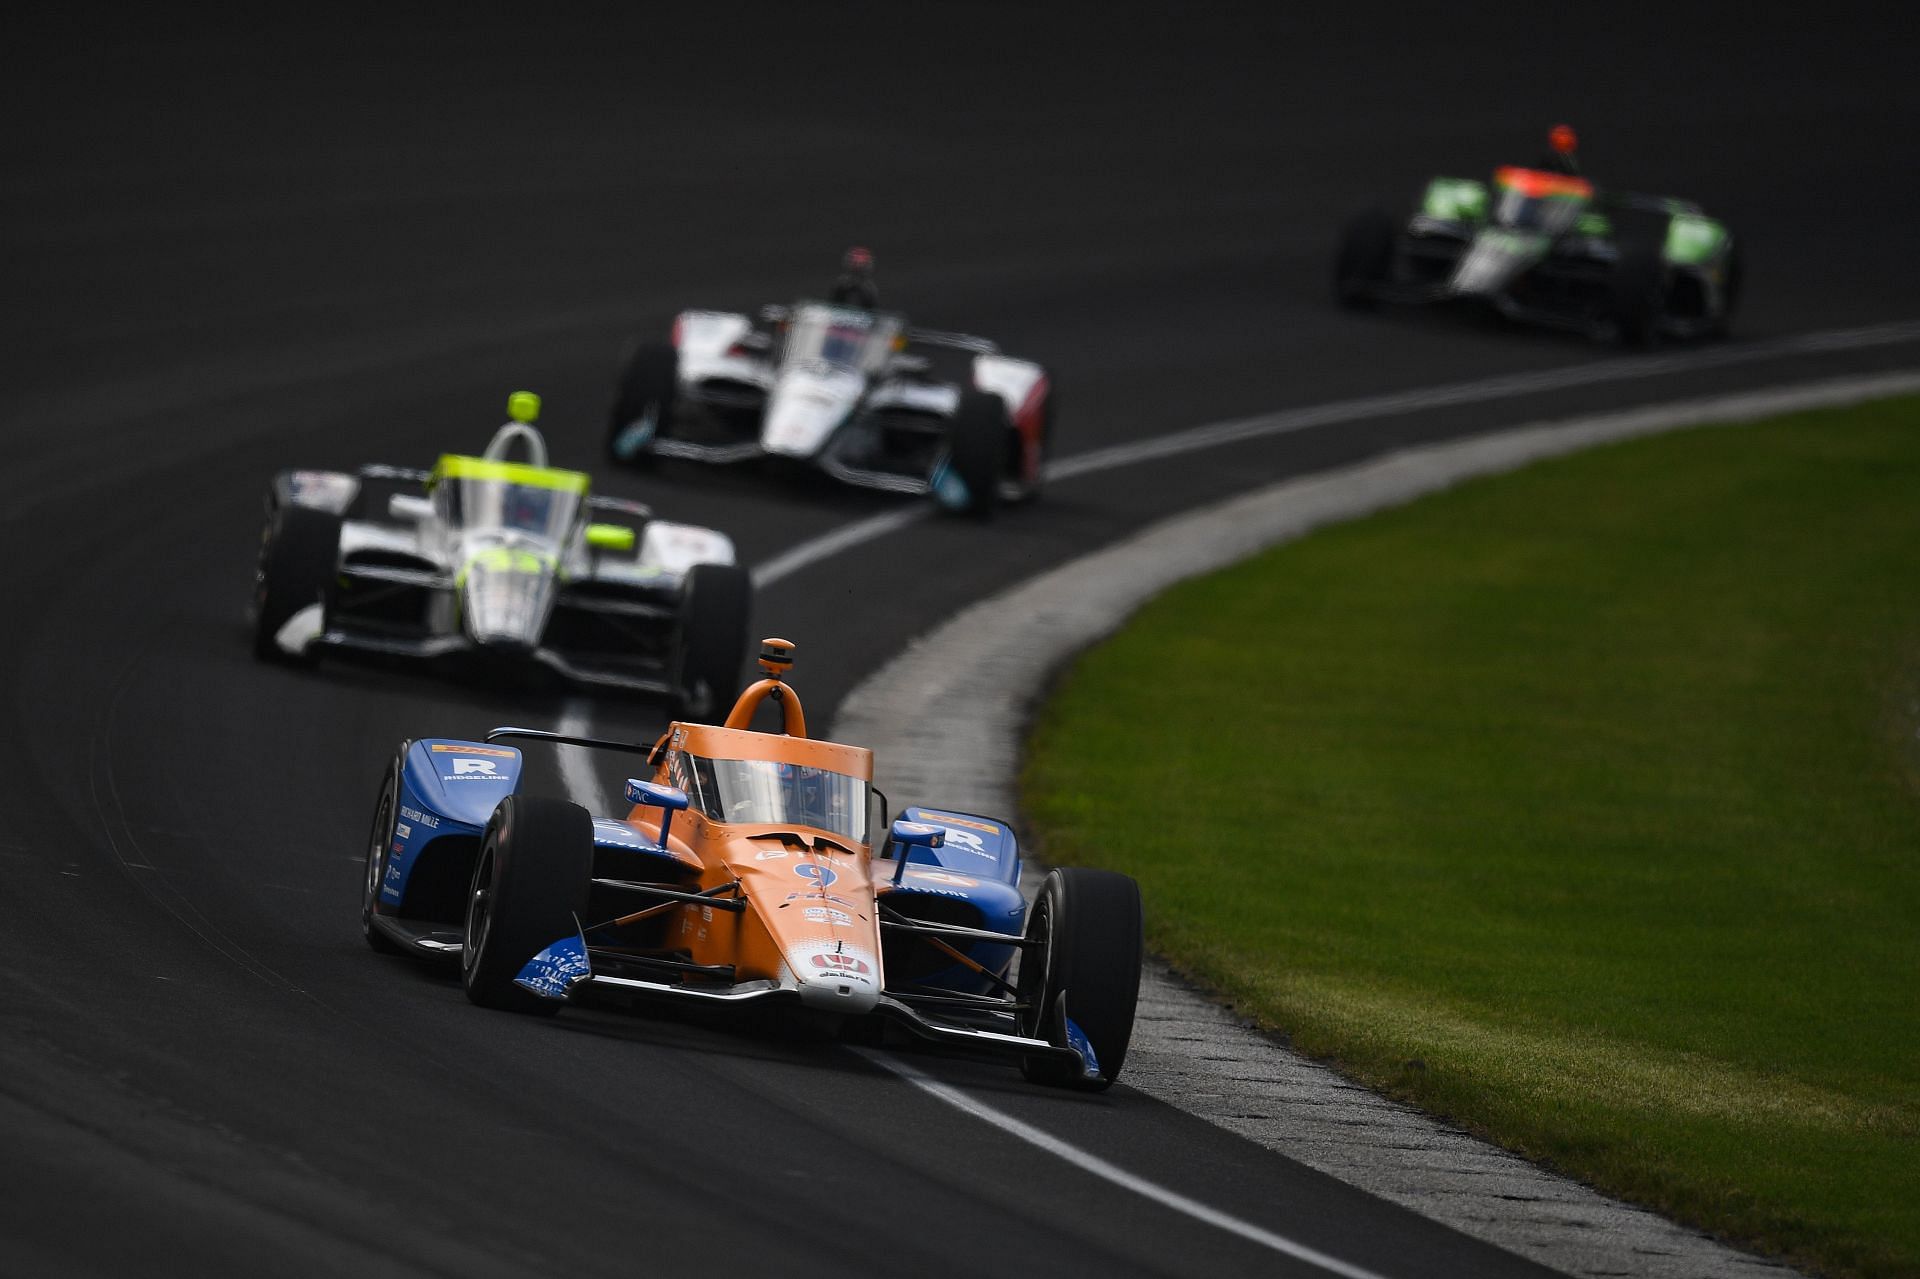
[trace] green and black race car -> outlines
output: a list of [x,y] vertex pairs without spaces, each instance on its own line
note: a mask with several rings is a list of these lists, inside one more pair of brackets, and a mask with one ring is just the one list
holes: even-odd
[[1446,176],[1429,180],[1417,211],[1402,223],[1380,209],[1361,214],[1346,226],[1335,271],[1336,296],[1347,306],[1366,307],[1385,302],[1482,301],[1510,319],[1584,332],[1599,339],[1646,347],[1665,339],[1725,337],[1741,290],[1740,248],[1726,226],[1686,200],[1598,191],[1588,180],[1565,171],[1508,166],[1496,170],[1490,183]]

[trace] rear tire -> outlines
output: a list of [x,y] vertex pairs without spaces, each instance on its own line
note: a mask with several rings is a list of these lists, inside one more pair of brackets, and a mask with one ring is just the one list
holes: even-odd
[[1744,271],[1743,256],[1737,242],[1729,249],[1725,272],[1723,305],[1713,325],[1713,336],[1722,340],[1730,336],[1735,311],[1740,299],[1744,283]]
[[1003,400],[995,394],[978,391],[963,391],[957,409],[948,426],[949,457],[948,464],[966,489],[965,501],[954,509],[982,520],[989,518],[1000,501],[1000,484],[1005,473],[1006,441],[1013,428]]
[[377,902],[384,880],[396,824],[401,763],[407,750],[404,744],[390,767],[377,801],[367,851],[363,881],[362,932],[370,948],[381,954],[401,954],[402,948],[373,923]]
[[472,1003],[501,1010],[548,1016],[558,1011],[560,1003],[535,995],[514,983],[529,960],[551,944],[576,932],[588,903],[593,857],[592,819],[584,808],[563,800],[513,795],[500,802],[486,828],[469,890],[461,968],[463,986]]
[[1029,915],[1026,936],[1045,938],[1044,947],[1023,949],[1017,981],[1020,1002],[1029,1006],[1021,1016],[1021,1034],[1067,1047],[1065,1019],[1071,1017],[1092,1046],[1100,1074],[1089,1078],[1071,1063],[1052,1056],[1023,1058],[1022,1071],[1033,1082],[1088,1091],[1106,1090],[1117,1079],[1125,1062],[1135,1015],[1143,946],[1141,899],[1137,883],[1121,873],[1081,868],[1063,868],[1050,871]]
[[668,343],[648,343],[638,348],[624,370],[610,414],[606,440],[607,455],[615,463],[643,468],[651,466],[655,460],[651,445],[671,416],[677,396],[678,374],[678,351]]
[[1624,249],[1616,261],[1610,279],[1611,316],[1621,344],[1630,348],[1651,349],[1659,344],[1667,284],[1667,267],[1660,249],[1653,246],[1637,246]]
[[680,705],[687,715],[714,715],[736,689],[747,651],[752,595],[751,576],[739,565],[698,564],[690,571],[683,588],[680,646],[675,684]]
[[1378,303],[1377,290],[1389,282],[1398,228],[1393,219],[1382,210],[1372,209],[1357,215],[1345,227],[1336,263],[1334,286],[1336,298],[1342,305],[1356,309],[1370,309]]
[[1009,474],[1018,477],[1012,481],[1011,491],[1002,495],[1007,504],[1028,504],[1038,499],[1044,491],[1046,466],[1051,454],[1051,440],[1056,410],[1056,392],[1050,387],[1041,408],[1038,454],[1035,471],[1031,478],[1022,477],[1024,465],[1024,437],[1014,427],[1009,444]]
[[336,573],[342,519],[339,515],[309,507],[286,504],[275,509],[264,532],[256,574],[254,606],[253,653],[257,659],[297,665],[311,665],[318,659],[306,653],[295,654],[283,650],[275,640],[280,630],[296,613],[313,604],[325,604],[327,589]]

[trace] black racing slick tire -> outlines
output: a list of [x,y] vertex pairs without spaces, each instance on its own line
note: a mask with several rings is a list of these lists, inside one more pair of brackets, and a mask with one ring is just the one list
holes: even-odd
[[378,954],[400,954],[403,948],[374,924],[378,898],[386,873],[387,863],[395,833],[397,815],[400,771],[407,749],[405,743],[389,766],[377,800],[367,846],[363,879],[362,930],[368,945]]
[[1050,387],[1040,409],[1039,446],[1034,472],[1030,477],[1025,474],[1025,441],[1017,427],[1011,429],[1008,444],[1007,468],[1010,479],[1003,497],[1008,504],[1028,504],[1040,499],[1045,487],[1045,470],[1051,455],[1051,443],[1057,407],[1057,393]]
[[490,1008],[547,1016],[559,1010],[560,1002],[535,995],[514,983],[524,966],[547,946],[576,932],[587,906],[592,874],[593,840],[592,818],[583,807],[563,800],[515,795],[502,800],[486,827],[469,889],[461,967],[462,983],[471,1002]]
[[311,605],[324,603],[330,582],[336,574],[341,525],[341,516],[309,507],[282,504],[273,511],[263,535],[257,568],[253,612],[253,652],[257,659],[295,664],[312,664],[312,656],[287,652],[275,641],[280,629],[297,613]]
[[737,690],[741,668],[747,655],[752,596],[751,579],[746,569],[738,565],[698,564],[689,573],[683,587],[681,623],[675,682],[678,704],[688,716],[717,716]]
[[1724,270],[1723,294],[1720,309],[1714,320],[1712,336],[1723,339],[1730,336],[1734,317],[1744,286],[1744,267],[1742,250],[1737,240],[1730,248]]
[[1007,441],[1013,427],[1003,400],[990,392],[964,391],[948,428],[949,466],[967,491],[956,511],[980,519],[988,519],[1001,500],[1001,481],[1006,473]]
[[1030,911],[1025,936],[1043,944],[1023,949],[1017,980],[1022,1034],[1065,1048],[1068,1043],[1067,1020],[1077,1025],[1093,1049],[1099,1073],[1089,1077],[1070,1060],[1054,1055],[1024,1057],[1022,1071],[1033,1082],[1090,1091],[1106,1090],[1119,1076],[1130,1044],[1144,947],[1141,900],[1137,882],[1118,872],[1070,867],[1050,871]]
[[1668,270],[1660,249],[1653,245],[1638,245],[1624,249],[1616,260],[1609,281],[1610,312],[1619,343],[1629,348],[1650,349],[1658,345],[1661,335],[1668,280]]
[[647,343],[637,349],[623,372],[609,417],[605,447],[611,462],[638,467],[648,467],[655,461],[651,446],[669,420],[674,409],[678,384],[678,350],[669,343]]
[[1378,290],[1389,282],[1398,229],[1393,219],[1382,210],[1374,209],[1359,214],[1348,223],[1344,231],[1336,261],[1334,289],[1337,300],[1344,306],[1360,309],[1373,307],[1378,301]]

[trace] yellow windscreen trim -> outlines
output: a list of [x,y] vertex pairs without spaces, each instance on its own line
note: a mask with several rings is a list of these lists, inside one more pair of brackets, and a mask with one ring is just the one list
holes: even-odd
[[564,491],[584,497],[589,491],[590,477],[584,473],[560,469],[536,467],[521,463],[502,462],[460,455],[442,455],[435,466],[430,482],[435,483],[443,479],[460,479],[502,482]]

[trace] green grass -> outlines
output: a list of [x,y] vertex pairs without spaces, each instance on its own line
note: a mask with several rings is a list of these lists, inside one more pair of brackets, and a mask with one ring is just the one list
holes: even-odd
[[1171,591],[1069,671],[1034,730],[1025,797],[1044,857],[1127,870],[1143,883],[1151,945],[1304,1049],[1371,1083],[1613,1192],[1833,1274],[1920,1276],[1920,399],[1621,444],[1463,487],[1311,538]]

